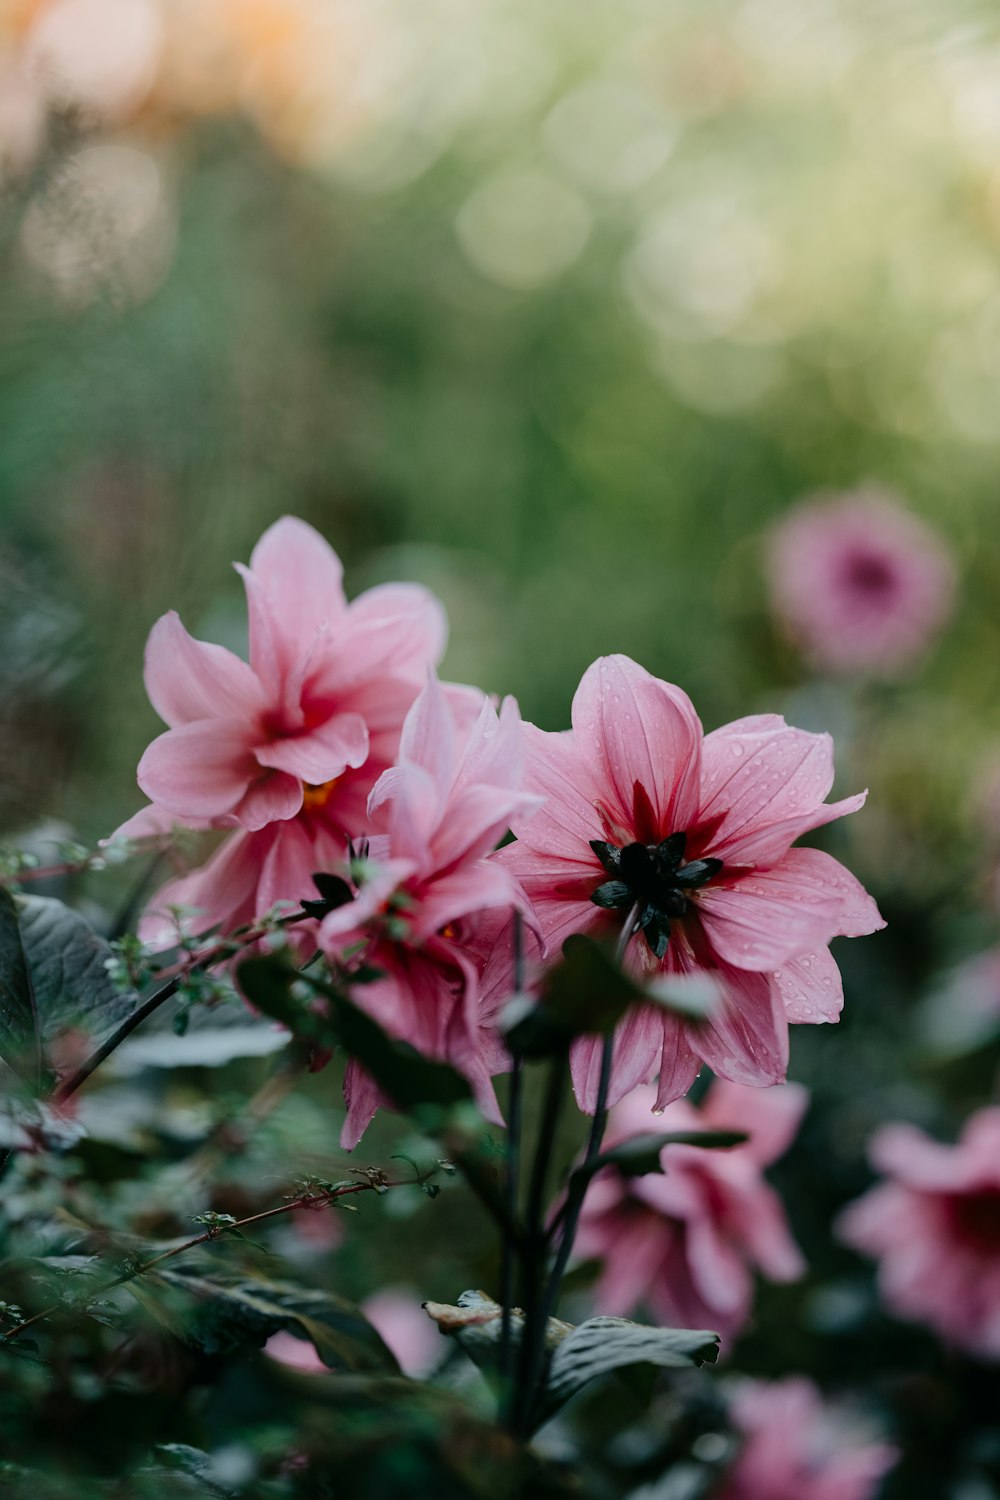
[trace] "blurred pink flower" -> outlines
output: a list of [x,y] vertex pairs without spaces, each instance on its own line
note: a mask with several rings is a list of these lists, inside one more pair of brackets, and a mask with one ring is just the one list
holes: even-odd
[[[831,804],[823,802],[833,782],[832,740],[789,727],[775,714],[738,720],[705,736],[691,702],[680,689],[657,679],[623,655],[601,658],[587,670],[574,697],[571,732],[547,733],[525,725],[526,787],[547,799],[531,821],[513,820],[518,843],[500,850],[494,860],[522,881],[550,956],[571,932],[619,932],[634,902],[645,930],[630,940],[625,963],[640,976],[711,974],[721,998],[708,1018],[693,1021],[656,1007],[637,1007],[618,1027],[610,1103],[659,1072],[658,1109],[686,1091],[702,1062],[733,1082],[764,1086],[784,1080],[788,1056],[788,1021],[835,1021],[844,1000],[839,972],[826,946],[835,935],[865,935],[884,925],[875,904],[853,876],[828,854],[791,845],[797,837],[861,807],[864,794]],[[573,1045],[573,1080],[580,1107],[594,1109],[602,1043],[583,1037]],[[491,1006],[509,992],[509,947],[499,941],[483,982]]]
[[580,1258],[601,1258],[604,1267],[594,1295],[599,1312],[624,1316],[644,1302],[665,1326],[714,1329],[730,1340],[745,1325],[753,1302],[753,1266],[774,1282],[793,1281],[806,1267],[789,1231],[780,1199],[764,1179],[762,1169],[784,1153],[793,1140],[808,1101],[807,1091],[794,1083],[760,1091],[716,1079],[700,1110],[681,1100],[671,1104],[657,1121],[649,1120],[655,1090],[641,1086],[619,1103],[609,1117],[607,1144],[656,1131],[735,1129],[749,1134],[746,1144],[727,1149],[707,1149],[678,1144],[665,1146],[660,1157],[665,1171],[627,1179],[610,1170],[597,1177],[585,1200],[575,1247]]
[[911,664],[927,646],[950,614],[955,586],[954,565],[941,539],[890,496],[877,489],[861,489],[838,498],[802,503],[771,533],[768,566],[774,607],[816,666],[837,673],[858,672],[889,676]]
[[285,1330],[280,1330],[268,1338],[264,1346],[264,1354],[285,1365],[305,1373],[319,1375],[329,1373],[328,1369],[318,1355],[314,1346],[308,1339],[300,1338]]
[[442,1349],[441,1335],[436,1324],[428,1317],[417,1294],[404,1287],[385,1287],[360,1304],[362,1311],[395,1356],[404,1374],[418,1379],[426,1376],[438,1362]]
[[898,1454],[890,1444],[853,1440],[849,1426],[825,1407],[813,1382],[798,1377],[770,1384],[752,1381],[744,1383],[731,1400],[731,1418],[743,1438],[743,1447],[724,1475],[721,1488],[713,1493],[714,1500],[871,1500],[880,1479],[894,1463]]
[[[362,942],[366,961],[383,970],[385,978],[357,987],[353,997],[392,1034],[408,1041],[426,1055],[447,1059],[470,1079],[482,1109],[495,1121],[500,1119],[481,1036],[477,969],[463,947],[466,920],[484,910],[525,904],[516,880],[505,868],[487,859],[515,816],[527,816],[540,799],[522,790],[521,720],[514,699],[505,699],[498,714],[485,698],[475,724],[467,730],[442,686],[433,677],[418,696],[404,723],[397,766],[385,771],[371,793],[368,809],[375,835],[370,846],[376,870],[354,901],[330,913],[321,924],[318,942],[331,960],[341,961],[345,952]],[[349,1149],[356,1145],[382,1098],[373,1080],[352,1060],[344,1077],[348,1111],[341,1143]]]
[[403,718],[444,647],[446,627],[442,606],[421,586],[402,584],[376,586],[348,605],[342,589],[340,560],[326,542],[305,522],[286,516],[263,534],[243,575],[249,610],[249,664],[221,647],[192,639],[173,611],[156,622],[147,644],[145,681],[152,704],[169,727],[146,749],[137,776],[153,803],[116,831],[115,838],[164,833],[173,825],[239,830],[219,848],[205,866],[164,886],[150,904],[139,932],[147,942],[169,945],[177,937],[169,906],[198,909],[197,929],[238,926],[283,900],[295,902],[312,892],[311,874],[342,860],[347,842],[367,829],[366,800],[375,781],[395,758]]
[[1000,1107],[982,1109],[970,1118],[956,1146],[942,1145],[909,1124],[888,1124],[875,1133],[869,1150],[873,1165],[888,1177],[843,1211],[837,1231],[849,1245],[879,1260],[879,1287],[887,1307],[900,1316],[929,1324],[943,1337],[983,1358],[1000,1360]]

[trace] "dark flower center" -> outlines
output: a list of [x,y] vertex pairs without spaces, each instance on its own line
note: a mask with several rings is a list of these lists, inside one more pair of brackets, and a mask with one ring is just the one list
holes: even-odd
[[978,1192],[954,1194],[948,1198],[948,1209],[954,1229],[962,1240],[978,1249],[995,1253],[1000,1249],[1000,1190],[984,1189]]
[[619,846],[597,840],[590,841],[592,849],[611,878],[601,883],[589,898],[597,905],[609,910],[637,910],[636,925],[644,932],[648,946],[658,959],[664,958],[669,940],[671,919],[682,917],[688,909],[690,893],[704,885],[722,870],[722,861],[710,857],[684,863],[687,835],[681,832],[672,834],[657,845],[635,843]]
[[876,554],[860,553],[851,557],[847,566],[847,576],[850,584],[857,592],[882,597],[894,591],[896,579],[893,569],[886,559]]

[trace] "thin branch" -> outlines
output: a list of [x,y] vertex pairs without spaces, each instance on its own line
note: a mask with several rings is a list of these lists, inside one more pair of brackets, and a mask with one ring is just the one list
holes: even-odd
[[[439,1169],[435,1167],[429,1172],[404,1180],[389,1180],[381,1176],[313,1193],[305,1193],[293,1200],[229,1224],[212,1226],[200,1234],[128,1269],[94,1289],[79,1306],[81,1311],[108,1292],[154,1269],[160,1265],[196,1247],[299,1209],[318,1210],[341,1198],[369,1191],[381,1192],[391,1188],[420,1185],[435,1175]],[[63,1309],[64,1303],[56,1303],[47,1307],[0,1336],[0,1343],[11,1343],[28,1329]]]

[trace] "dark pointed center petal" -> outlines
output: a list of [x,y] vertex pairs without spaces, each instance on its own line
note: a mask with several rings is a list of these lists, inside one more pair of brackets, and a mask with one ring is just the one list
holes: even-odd
[[609,876],[592,893],[591,900],[601,908],[626,911],[636,907],[638,924],[645,934],[647,943],[658,959],[664,958],[669,940],[671,919],[682,917],[688,908],[690,893],[706,884],[722,870],[722,861],[710,857],[684,863],[687,835],[681,832],[672,834],[657,844],[632,843],[620,846],[597,840],[591,841],[591,846]]

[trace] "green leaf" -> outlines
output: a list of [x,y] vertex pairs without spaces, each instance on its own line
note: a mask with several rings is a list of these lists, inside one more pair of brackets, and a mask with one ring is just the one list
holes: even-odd
[[511,1050],[524,1056],[545,1056],[561,1053],[578,1035],[605,1034],[613,1030],[629,1007],[644,998],[644,992],[623,970],[608,947],[584,935],[574,934],[564,942],[562,961],[547,973],[538,1005],[528,1008],[522,1003],[510,1013],[504,1031]]
[[710,1149],[728,1149],[743,1143],[748,1139],[747,1133],[725,1130],[703,1131],[692,1130],[661,1133],[652,1132],[631,1137],[603,1152],[588,1169],[579,1168],[572,1176],[588,1179],[605,1167],[614,1166],[622,1176],[634,1176],[663,1171],[661,1156],[663,1148],[672,1145],[684,1145]]
[[[248,1346],[262,1347],[270,1335],[284,1328],[310,1340],[321,1360],[329,1369],[343,1372],[398,1374],[398,1364],[379,1334],[352,1302],[328,1292],[293,1284],[235,1275],[213,1275],[161,1269],[127,1285],[131,1293],[139,1292],[138,1300],[165,1324],[210,1355],[224,1355]],[[174,1295],[164,1299],[156,1294],[165,1287]]]
[[21,1080],[35,1086],[39,1085],[41,1072],[40,1032],[35,998],[21,935],[17,902],[6,887],[0,886],[0,1057]]
[[106,964],[114,957],[110,945],[92,929],[83,916],[56,899],[30,896],[17,899],[20,934],[34,992],[40,1035],[46,1043],[67,1030],[86,1030],[98,1042],[134,1009],[136,996],[117,990]]
[[663,1368],[679,1369],[716,1362],[719,1351],[719,1334],[706,1330],[662,1329],[641,1325],[622,1318],[601,1316],[590,1319],[574,1328],[554,1349],[549,1365],[541,1414],[546,1419],[593,1379],[638,1365],[650,1364]]
[[[429,1108],[449,1110],[457,1105],[472,1104],[472,1090],[466,1079],[448,1064],[424,1057],[408,1044],[389,1036],[374,1019],[333,986],[293,969],[280,954],[245,960],[238,969],[239,984],[252,1004],[289,1027],[295,1036],[323,1047],[338,1044],[367,1070],[397,1108],[405,1112],[422,1114]],[[292,987],[303,980],[328,1003],[322,1011],[298,998]]]

